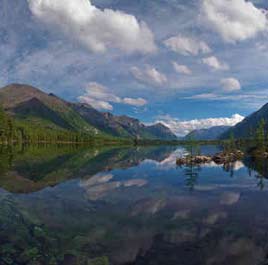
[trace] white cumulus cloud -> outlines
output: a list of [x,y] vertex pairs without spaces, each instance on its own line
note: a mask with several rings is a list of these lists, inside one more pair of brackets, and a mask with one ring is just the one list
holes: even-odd
[[135,16],[119,11],[108,9],[101,10],[96,7],[88,0],[78,0],[74,1],[68,0],[27,0],[31,11],[36,18],[47,25],[52,29],[56,28],[72,39],[78,42],[91,51],[96,52],[105,52],[109,47],[116,48],[128,53],[135,52],[150,53],[155,51],[156,47],[153,34],[146,24],[137,20]]
[[180,65],[176,62],[172,62],[174,70],[178,73],[180,74],[191,75],[192,73],[191,69],[185,65]]
[[239,81],[237,79],[233,78],[225,78],[221,80],[221,84],[222,88],[225,92],[230,92],[237,91],[241,89],[241,85]]
[[210,128],[216,126],[233,126],[240,122],[245,118],[239,114],[235,114],[230,117],[218,118],[197,119],[184,121],[171,117],[168,115],[158,117],[157,122],[161,122],[162,123],[173,131],[176,135],[180,136],[184,136],[191,132],[192,131],[198,129],[205,129]]
[[209,56],[211,57],[204,58],[203,57],[202,62],[207,65],[211,68],[215,70],[227,70],[229,69],[229,65],[223,62],[219,61],[219,59],[218,58],[214,56]]
[[217,31],[226,42],[234,43],[238,41],[241,41],[255,37],[259,33],[265,31],[267,28],[267,20],[266,13],[264,10],[256,8],[252,2],[244,0],[203,0],[203,6],[202,6],[204,18],[207,24],[208,24]]
[[160,72],[155,68],[148,65],[144,68],[146,69],[141,69],[137,67],[132,67],[130,70],[130,71],[135,78],[136,79],[141,82],[153,85],[160,86],[165,84],[166,82],[167,84],[167,78],[164,74]]
[[175,52],[179,53],[183,55],[191,55],[206,54],[212,51],[206,42],[191,38],[180,35],[178,35],[170,38],[164,41],[164,44],[170,49]]
[[145,99],[141,98],[135,98],[137,99],[131,98],[124,98],[122,101],[123,103],[134,106],[138,107],[139,106],[143,106],[147,104],[147,101]]
[[107,110],[112,111],[113,107],[111,103],[118,103],[139,107],[141,107],[147,104],[146,100],[142,98],[121,98],[110,92],[108,88],[100,84],[95,82],[90,82],[92,83],[89,83],[85,90],[85,93],[79,97],[78,98],[79,102],[86,103],[90,105],[94,108],[100,110]]
[[98,110],[102,110],[111,111],[113,110],[113,106],[108,102],[100,100],[97,100],[86,95],[82,95],[84,96],[80,96],[79,99],[82,102],[88,104],[94,108]]

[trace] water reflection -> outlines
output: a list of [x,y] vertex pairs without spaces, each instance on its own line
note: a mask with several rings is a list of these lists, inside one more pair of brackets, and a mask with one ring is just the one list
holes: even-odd
[[258,158],[260,159],[249,159],[249,158],[245,160],[245,164],[248,168],[250,176],[251,175],[253,170],[255,176],[258,180],[258,184],[257,184],[260,189],[263,190],[265,186],[265,180],[268,179],[268,160],[266,159]]
[[103,171],[107,171],[118,168],[125,169],[139,165],[144,159],[151,159],[155,161],[161,161],[167,158],[175,149],[175,147],[151,147],[147,148],[143,147],[123,148],[80,148],[73,146],[65,146],[61,147],[51,146],[29,146],[31,147],[20,149],[3,148],[0,152],[0,187],[12,192],[23,192],[23,193],[36,191],[44,188],[48,186],[52,186],[72,178],[90,178],[94,175]]
[[[165,264],[172,265],[198,265],[202,264],[221,265],[257,265],[266,264],[268,251],[267,241],[268,221],[267,191],[264,184],[262,192],[258,191],[259,175],[266,184],[266,161],[243,161],[222,166],[210,163],[198,167],[194,165],[178,168],[175,162],[179,155],[187,153],[189,149],[180,147],[104,148],[83,149],[74,147],[43,147],[30,147],[23,150],[4,150],[5,154],[0,154],[0,264],[34,264],[131,265]],[[218,147],[203,147],[199,151],[207,154]]]

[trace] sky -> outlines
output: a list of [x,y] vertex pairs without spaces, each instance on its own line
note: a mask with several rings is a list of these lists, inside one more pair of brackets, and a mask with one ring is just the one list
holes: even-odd
[[0,87],[13,83],[22,83],[35,86],[47,92],[51,92],[67,100],[87,103],[101,111],[108,111],[118,115],[124,114],[137,118],[146,123],[161,122],[170,127],[177,135],[182,136],[194,129],[205,128],[218,125],[233,125],[268,102],[268,13],[268,2],[264,0],[247,1],[241,0],[75,0],[0,0]]

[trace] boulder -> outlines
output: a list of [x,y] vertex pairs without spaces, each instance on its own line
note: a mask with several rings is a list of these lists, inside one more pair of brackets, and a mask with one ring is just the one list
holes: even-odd
[[225,152],[222,152],[217,154],[213,156],[212,160],[217,164],[223,164],[231,162],[235,162],[243,158],[244,154],[243,152],[239,150],[235,150],[235,151],[229,153]]
[[176,164],[180,166],[183,165],[196,164],[200,164],[207,163],[212,161],[212,157],[208,156],[203,156],[199,155],[201,156],[190,156],[179,158],[176,160]]
[[209,156],[195,156],[192,160],[192,162],[197,163],[195,164],[207,163],[212,161],[212,158]]
[[181,166],[186,164],[186,158],[177,158],[176,163],[178,166]]
[[[235,162],[242,159],[244,155],[244,153],[243,152],[239,150],[236,150],[232,152],[222,152],[218,153],[212,157],[210,156],[199,155],[197,156],[189,156],[178,158],[177,157],[176,163],[178,166],[194,164],[201,164],[208,163],[212,161],[213,161],[217,164],[223,164],[233,162]],[[268,157],[268,152],[267,155]]]

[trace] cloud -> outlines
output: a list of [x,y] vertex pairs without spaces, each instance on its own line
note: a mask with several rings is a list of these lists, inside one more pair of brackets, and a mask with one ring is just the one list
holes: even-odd
[[223,212],[216,212],[209,214],[205,219],[204,217],[203,222],[207,225],[215,225],[220,219],[224,219],[228,217],[227,213]]
[[204,58],[203,57],[202,62],[210,67],[215,70],[227,70],[229,69],[229,65],[223,62],[220,62],[218,58],[214,56],[209,56],[211,57]]
[[171,117],[168,115],[163,116],[159,116],[156,122],[160,122],[162,123],[173,131],[176,135],[180,136],[184,136],[191,132],[192,131],[198,129],[204,129],[216,126],[233,126],[240,122],[244,119],[244,117],[238,114],[234,114],[229,119],[228,117],[222,118],[217,118],[197,119],[185,121],[182,121],[176,118]]
[[224,93],[225,94],[215,93],[205,93],[197,94],[190,96],[182,98],[184,99],[196,100],[201,101],[226,101],[229,105],[231,104],[234,106],[245,107],[248,111],[250,107],[250,109],[254,110],[258,109],[268,102],[267,90],[265,89],[264,89],[260,91],[256,91],[249,93],[237,94],[236,92],[235,96],[229,93],[228,94]]
[[170,38],[164,41],[165,46],[172,50],[173,51],[179,53],[183,55],[191,55],[206,54],[211,52],[211,50],[209,46],[208,46],[206,42],[179,35]]
[[233,205],[237,203],[239,201],[240,197],[240,193],[234,192],[224,192],[221,197],[220,200],[220,204],[225,205]]
[[56,29],[60,31],[68,37],[81,44],[92,52],[104,52],[109,48],[116,48],[128,53],[137,52],[146,53],[150,53],[156,50],[153,33],[144,22],[140,22],[132,15],[119,11],[108,9],[101,10],[96,7],[88,0],[78,0],[74,1],[58,0],[28,0],[29,7],[33,15],[40,21],[47,25],[52,29]]
[[241,85],[239,81],[237,79],[233,78],[225,78],[223,79],[222,79],[220,83],[221,83],[222,89],[226,92],[230,92],[237,91],[241,89]]
[[204,21],[217,31],[226,42],[234,43],[238,41],[243,41],[255,37],[258,33],[266,31],[267,27],[267,21],[266,12],[262,10],[255,7],[252,2],[243,0],[203,0],[203,4],[202,6]]
[[132,67],[130,71],[131,71],[132,75],[138,80],[144,83],[146,83],[152,85],[160,86],[165,84],[166,82],[167,84],[167,78],[164,74],[160,72],[156,69],[155,68],[148,65],[144,68],[146,69],[141,70],[140,68],[136,67]]
[[147,101],[145,99],[141,98],[133,99],[135,98],[124,98],[122,101],[123,103],[134,106],[143,106],[147,104]]
[[187,99],[198,99],[211,100],[218,99],[219,95],[214,93],[201,93],[203,94],[198,94],[188,97],[185,98]]
[[189,68],[185,65],[180,65],[176,62],[172,62],[174,70],[178,73],[180,74],[191,75],[192,73],[191,69]]
[[139,107],[143,106],[147,104],[146,100],[142,98],[121,98],[117,96],[112,93],[110,93],[108,88],[100,84],[95,82],[90,82],[85,90],[85,94],[79,97],[78,98],[80,102],[86,103],[90,105],[94,108],[100,110],[107,110],[112,111],[114,107],[110,104],[112,103],[119,103],[134,106]]
[[100,173],[90,177],[89,179],[85,179],[80,181],[80,186],[83,187],[89,187],[94,186],[100,184],[106,183],[113,179],[114,176],[112,174]]
[[113,106],[108,102],[103,101],[101,100],[97,100],[93,98],[89,97],[85,95],[86,96],[80,96],[79,99],[81,102],[88,104],[94,108],[98,110],[104,110],[111,111],[113,110]]

